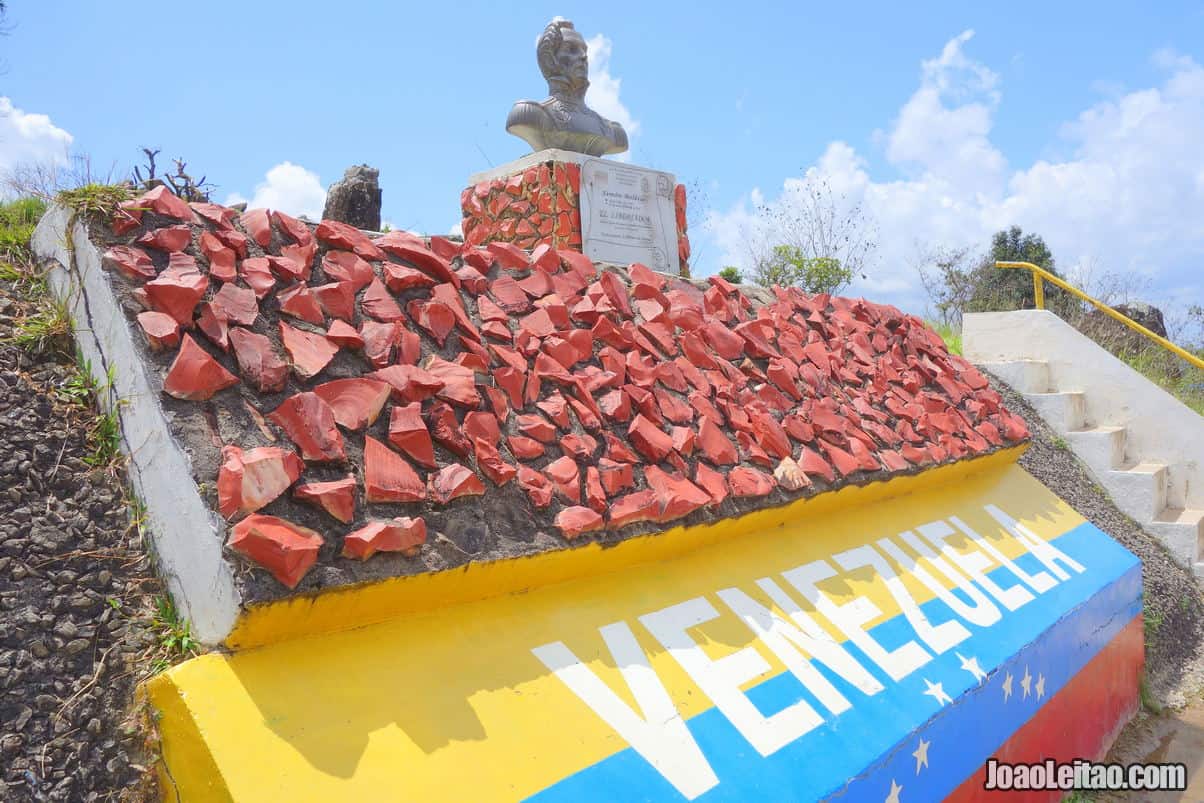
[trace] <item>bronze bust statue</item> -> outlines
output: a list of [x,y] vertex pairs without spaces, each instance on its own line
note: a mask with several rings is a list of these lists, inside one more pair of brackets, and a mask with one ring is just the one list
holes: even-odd
[[548,24],[537,43],[537,59],[541,72],[548,83],[550,96],[542,102],[525,100],[517,102],[510,111],[506,126],[507,131],[525,140],[536,151],[555,148],[597,156],[625,152],[628,147],[627,133],[619,123],[607,120],[584,104],[584,96],[589,85],[586,43],[570,21],[557,18]]

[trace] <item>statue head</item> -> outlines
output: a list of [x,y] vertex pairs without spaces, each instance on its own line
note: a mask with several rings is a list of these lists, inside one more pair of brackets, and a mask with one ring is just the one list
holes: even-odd
[[537,60],[540,69],[549,86],[550,93],[554,95],[566,92],[582,97],[589,84],[587,47],[582,37],[570,21],[558,17],[552,20],[544,30],[537,43]]

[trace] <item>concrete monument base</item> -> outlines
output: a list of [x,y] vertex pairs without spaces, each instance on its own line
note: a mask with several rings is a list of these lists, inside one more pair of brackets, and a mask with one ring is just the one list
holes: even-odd
[[659,271],[687,275],[690,249],[687,231],[685,189],[671,174],[563,150],[547,149],[470,177],[470,185],[461,194],[464,240],[472,246],[504,241],[528,250],[542,244],[581,251],[596,261],[623,264],[639,262]]

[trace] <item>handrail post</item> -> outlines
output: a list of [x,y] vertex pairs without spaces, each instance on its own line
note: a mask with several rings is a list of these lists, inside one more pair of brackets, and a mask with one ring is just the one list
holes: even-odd
[[1045,301],[1043,283],[1041,276],[1035,270],[1032,274],[1034,289],[1034,297],[1036,310],[1045,310]]

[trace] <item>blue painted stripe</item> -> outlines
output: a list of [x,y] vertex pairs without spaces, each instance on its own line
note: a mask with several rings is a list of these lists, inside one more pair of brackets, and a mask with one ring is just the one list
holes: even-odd
[[[895,684],[850,642],[845,645],[887,688],[871,698],[863,695],[819,664],[815,664],[854,705],[768,758],[759,756],[716,708],[692,717],[687,724],[721,782],[697,800],[818,800],[840,792],[840,801],[884,801],[893,779],[905,788],[903,801],[938,800],[952,791],[1039,709],[1035,687],[1039,674],[1046,678],[1042,703],[1058,691],[1141,611],[1140,562],[1089,522],[1058,537],[1054,544],[1086,568],[986,629],[964,622],[972,637]],[[614,800],[683,800],[680,794],[630,747],[566,778],[530,798],[540,802]],[[791,674],[783,672],[746,692],[761,712],[770,715],[803,698],[822,714],[827,712]],[[898,616],[871,629],[874,637],[889,650],[915,637],[904,617]],[[989,676],[979,686],[954,653],[975,657]],[[925,679],[940,683],[955,703],[942,707],[925,692]],[[954,616],[944,604],[932,599],[922,607],[935,624]],[[927,766],[917,774],[913,752],[921,736],[930,743]],[[1027,553],[1015,562],[1030,574],[1044,568]],[[1001,686],[1007,673],[1013,674],[1013,696],[1005,703]],[[1002,586],[1016,582],[1003,568],[989,573]],[[1025,700],[1020,683],[1027,666],[1033,689]]]

